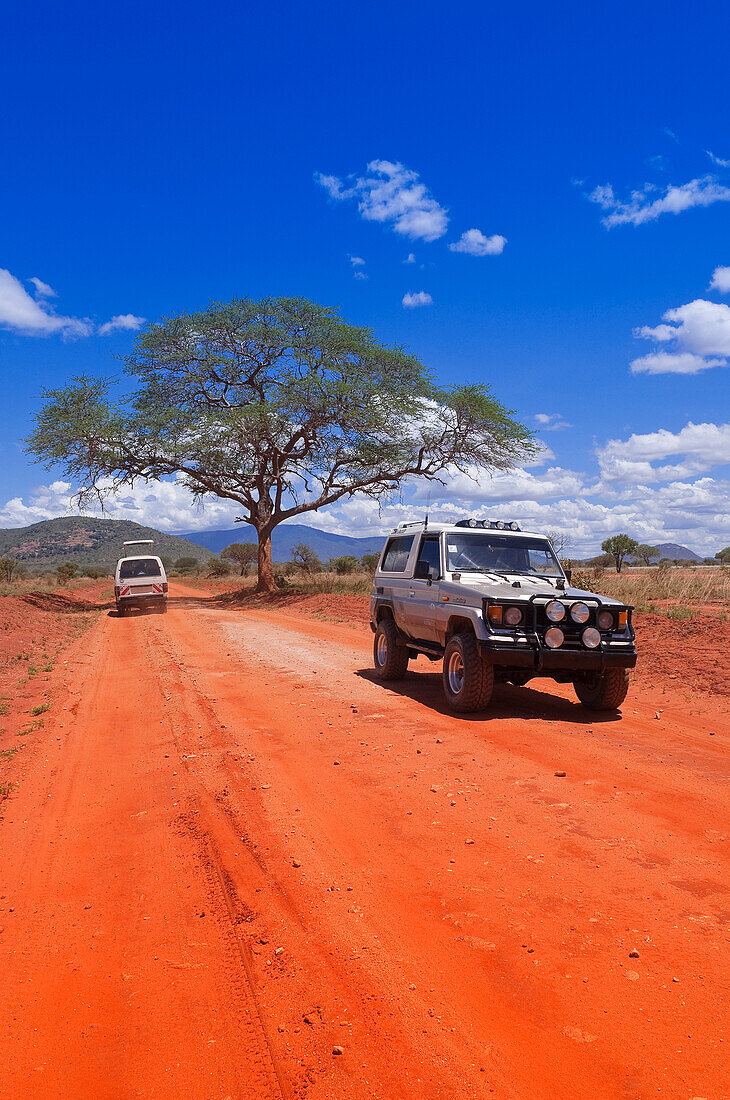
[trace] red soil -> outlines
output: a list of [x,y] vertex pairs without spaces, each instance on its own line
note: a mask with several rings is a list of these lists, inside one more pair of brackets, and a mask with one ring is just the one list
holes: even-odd
[[[51,709],[3,774],[19,786],[4,803],[0,830],[0,1097],[317,1098],[324,1100],[453,1100],[460,1097],[561,1098],[727,1097],[730,1093],[730,986],[726,956],[730,916],[727,742],[730,728],[724,696],[693,694],[658,667],[641,675],[620,716],[591,714],[577,704],[569,688],[538,681],[526,689],[500,688],[488,713],[464,718],[445,712],[437,667],[419,659],[404,682],[387,686],[372,682],[364,601],[322,596],[272,607],[232,606],[176,585],[169,615],[103,616],[65,652],[46,688]],[[647,622],[642,642],[658,636],[670,649],[684,624]]]

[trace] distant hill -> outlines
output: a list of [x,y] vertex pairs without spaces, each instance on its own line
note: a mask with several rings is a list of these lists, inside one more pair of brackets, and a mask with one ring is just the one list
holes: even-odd
[[[384,544],[384,535],[359,538],[335,534],[304,525],[284,523],[276,527],[272,535],[272,557],[275,562],[290,561],[293,547],[299,543],[307,543],[323,562],[338,556],[353,555],[359,558],[368,553],[379,552]],[[223,548],[233,543],[256,542],[256,532],[249,524],[241,524],[233,529],[190,532],[180,536],[196,541],[218,555]]]
[[699,562],[703,560],[701,556],[697,554],[693,551],[681,545],[672,543],[657,543],[656,546],[660,553],[658,558],[653,558],[652,561],[657,561],[662,558],[666,558],[672,560],[689,560]]
[[[671,560],[679,560],[701,562],[703,558],[688,548],[678,544],[670,543],[656,543],[655,545],[659,552],[659,555],[652,558],[651,563],[657,563],[663,558]],[[601,553],[590,559],[584,559],[581,564],[590,565],[594,565],[601,564],[604,558],[609,562],[609,557]]]
[[80,566],[108,567],[110,571],[123,552],[123,541],[154,539],[153,553],[175,559],[184,556],[196,557],[199,561],[207,561],[212,555],[208,548],[178,536],[167,534],[131,521],[77,517],[65,517],[40,522],[23,528],[0,530],[0,556],[12,557],[31,569],[54,568],[65,561],[74,561]]

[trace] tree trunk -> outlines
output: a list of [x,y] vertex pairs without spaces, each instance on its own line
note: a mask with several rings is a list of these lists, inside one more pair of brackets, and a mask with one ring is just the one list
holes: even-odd
[[258,531],[258,579],[256,591],[263,593],[271,593],[277,591],[277,587],[273,570],[271,546],[271,527],[264,527]]

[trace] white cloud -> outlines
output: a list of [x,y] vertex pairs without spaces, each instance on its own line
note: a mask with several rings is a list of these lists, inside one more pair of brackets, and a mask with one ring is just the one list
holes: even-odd
[[350,255],[349,260],[352,266],[354,267],[365,266],[365,261],[362,257]]
[[45,282],[36,277],[31,277],[29,281],[35,286],[36,298],[57,297],[57,292]]
[[597,204],[608,213],[600,220],[608,228],[623,224],[639,225],[656,219],[664,213],[677,214],[694,207],[705,207],[717,202],[730,200],[730,188],[719,183],[715,176],[708,175],[679,186],[671,185],[665,188],[662,194],[657,196],[657,186],[646,183],[643,189],[633,191],[628,201],[618,200],[610,183],[597,187],[587,196],[589,200]]
[[142,317],[138,317],[131,314],[114,316],[107,322],[98,327],[98,333],[101,335],[107,335],[116,331],[137,331],[145,322],[146,318]]
[[28,280],[35,286],[36,298],[30,295],[19,280],[6,269],[0,269],[0,327],[25,336],[41,336],[60,335],[67,339],[87,337],[95,333],[103,335],[116,331],[126,331],[138,329],[146,320],[131,314],[118,315],[98,327],[91,318],[78,318],[57,314],[46,299],[57,294],[52,288],[35,276]]
[[406,258],[403,262],[405,264],[413,264],[417,261],[414,253],[410,252]]
[[[730,423],[719,425],[711,423],[695,424],[690,422],[676,434],[664,429],[652,433],[631,435],[627,440],[613,439],[596,451],[602,483],[620,483],[631,486],[688,478],[730,462]],[[654,465],[670,457],[681,458],[679,462],[666,465]]]
[[[140,480],[132,487],[125,487],[115,496],[107,497],[105,510],[90,508],[84,514],[114,519],[127,519],[165,531],[194,530],[232,527],[241,510],[237,504],[210,497],[203,506],[197,503],[180,480],[145,482]],[[20,497],[13,498],[0,507],[0,528],[14,528],[65,515],[79,515],[74,503],[72,486],[68,482],[56,481],[52,485],[36,487],[27,503]]]
[[34,299],[17,279],[7,269],[0,269],[0,327],[25,335],[47,336],[53,334],[60,334],[66,337],[78,337],[90,335],[93,330],[93,324],[88,320],[54,314],[45,302]]
[[447,233],[448,213],[430,194],[415,172],[396,162],[375,159],[366,166],[370,175],[359,177],[349,177],[347,184],[335,176],[316,174],[315,179],[335,201],[354,199],[363,219],[391,224],[394,231],[403,236],[416,240],[433,241]]
[[696,374],[704,370],[717,366],[723,366],[727,365],[725,360],[715,358],[707,359],[691,353],[679,353],[655,352],[631,361],[630,368],[632,373],[665,374],[680,374],[685,375]]
[[707,150],[707,156],[711,159],[712,163],[719,167],[730,168],[730,160],[721,158],[712,153],[711,151]]
[[534,415],[535,421],[540,425],[543,430],[553,431],[566,429],[573,426],[563,418],[561,414],[549,413],[538,413]]
[[473,228],[464,232],[458,242],[452,243],[447,247],[452,251],[480,257],[501,254],[507,242],[506,238],[497,234],[487,237],[478,229]]
[[417,292],[409,292],[405,294],[402,300],[403,307],[408,308],[414,308],[431,305],[433,300],[430,294],[423,291]]
[[662,318],[665,323],[654,327],[642,326],[634,330],[634,337],[652,340],[659,343],[674,343],[676,349],[669,352],[657,352],[635,360],[630,364],[633,372],[693,374],[710,367],[726,365],[726,357],[730,356],[730,305],[698,299],[685,305],[666,311]]
[[726,293],[730,292],[730,267],[725,267],[719,266],[714,270],[710,284],[710,289],[714,289],[721,293]]

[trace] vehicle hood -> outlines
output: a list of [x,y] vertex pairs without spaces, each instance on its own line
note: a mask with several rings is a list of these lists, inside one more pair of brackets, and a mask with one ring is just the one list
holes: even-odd
[[440,582],[440,591],[456,602],[461,597],[468,599],[469,595],[475,596],[479,599],[490,598],[520,602],[527,602],[534,596],[572,601],[589,598],[598,601],[607,606],[623,606],[620,601],[595,593],[569,586],[564,589],[558,587],[556,582],[542,578],[515,577],[519,582],[519,587],[515,587],[511,580],[498,580],[482,574],[462,574],[461,581],[448,580]]

